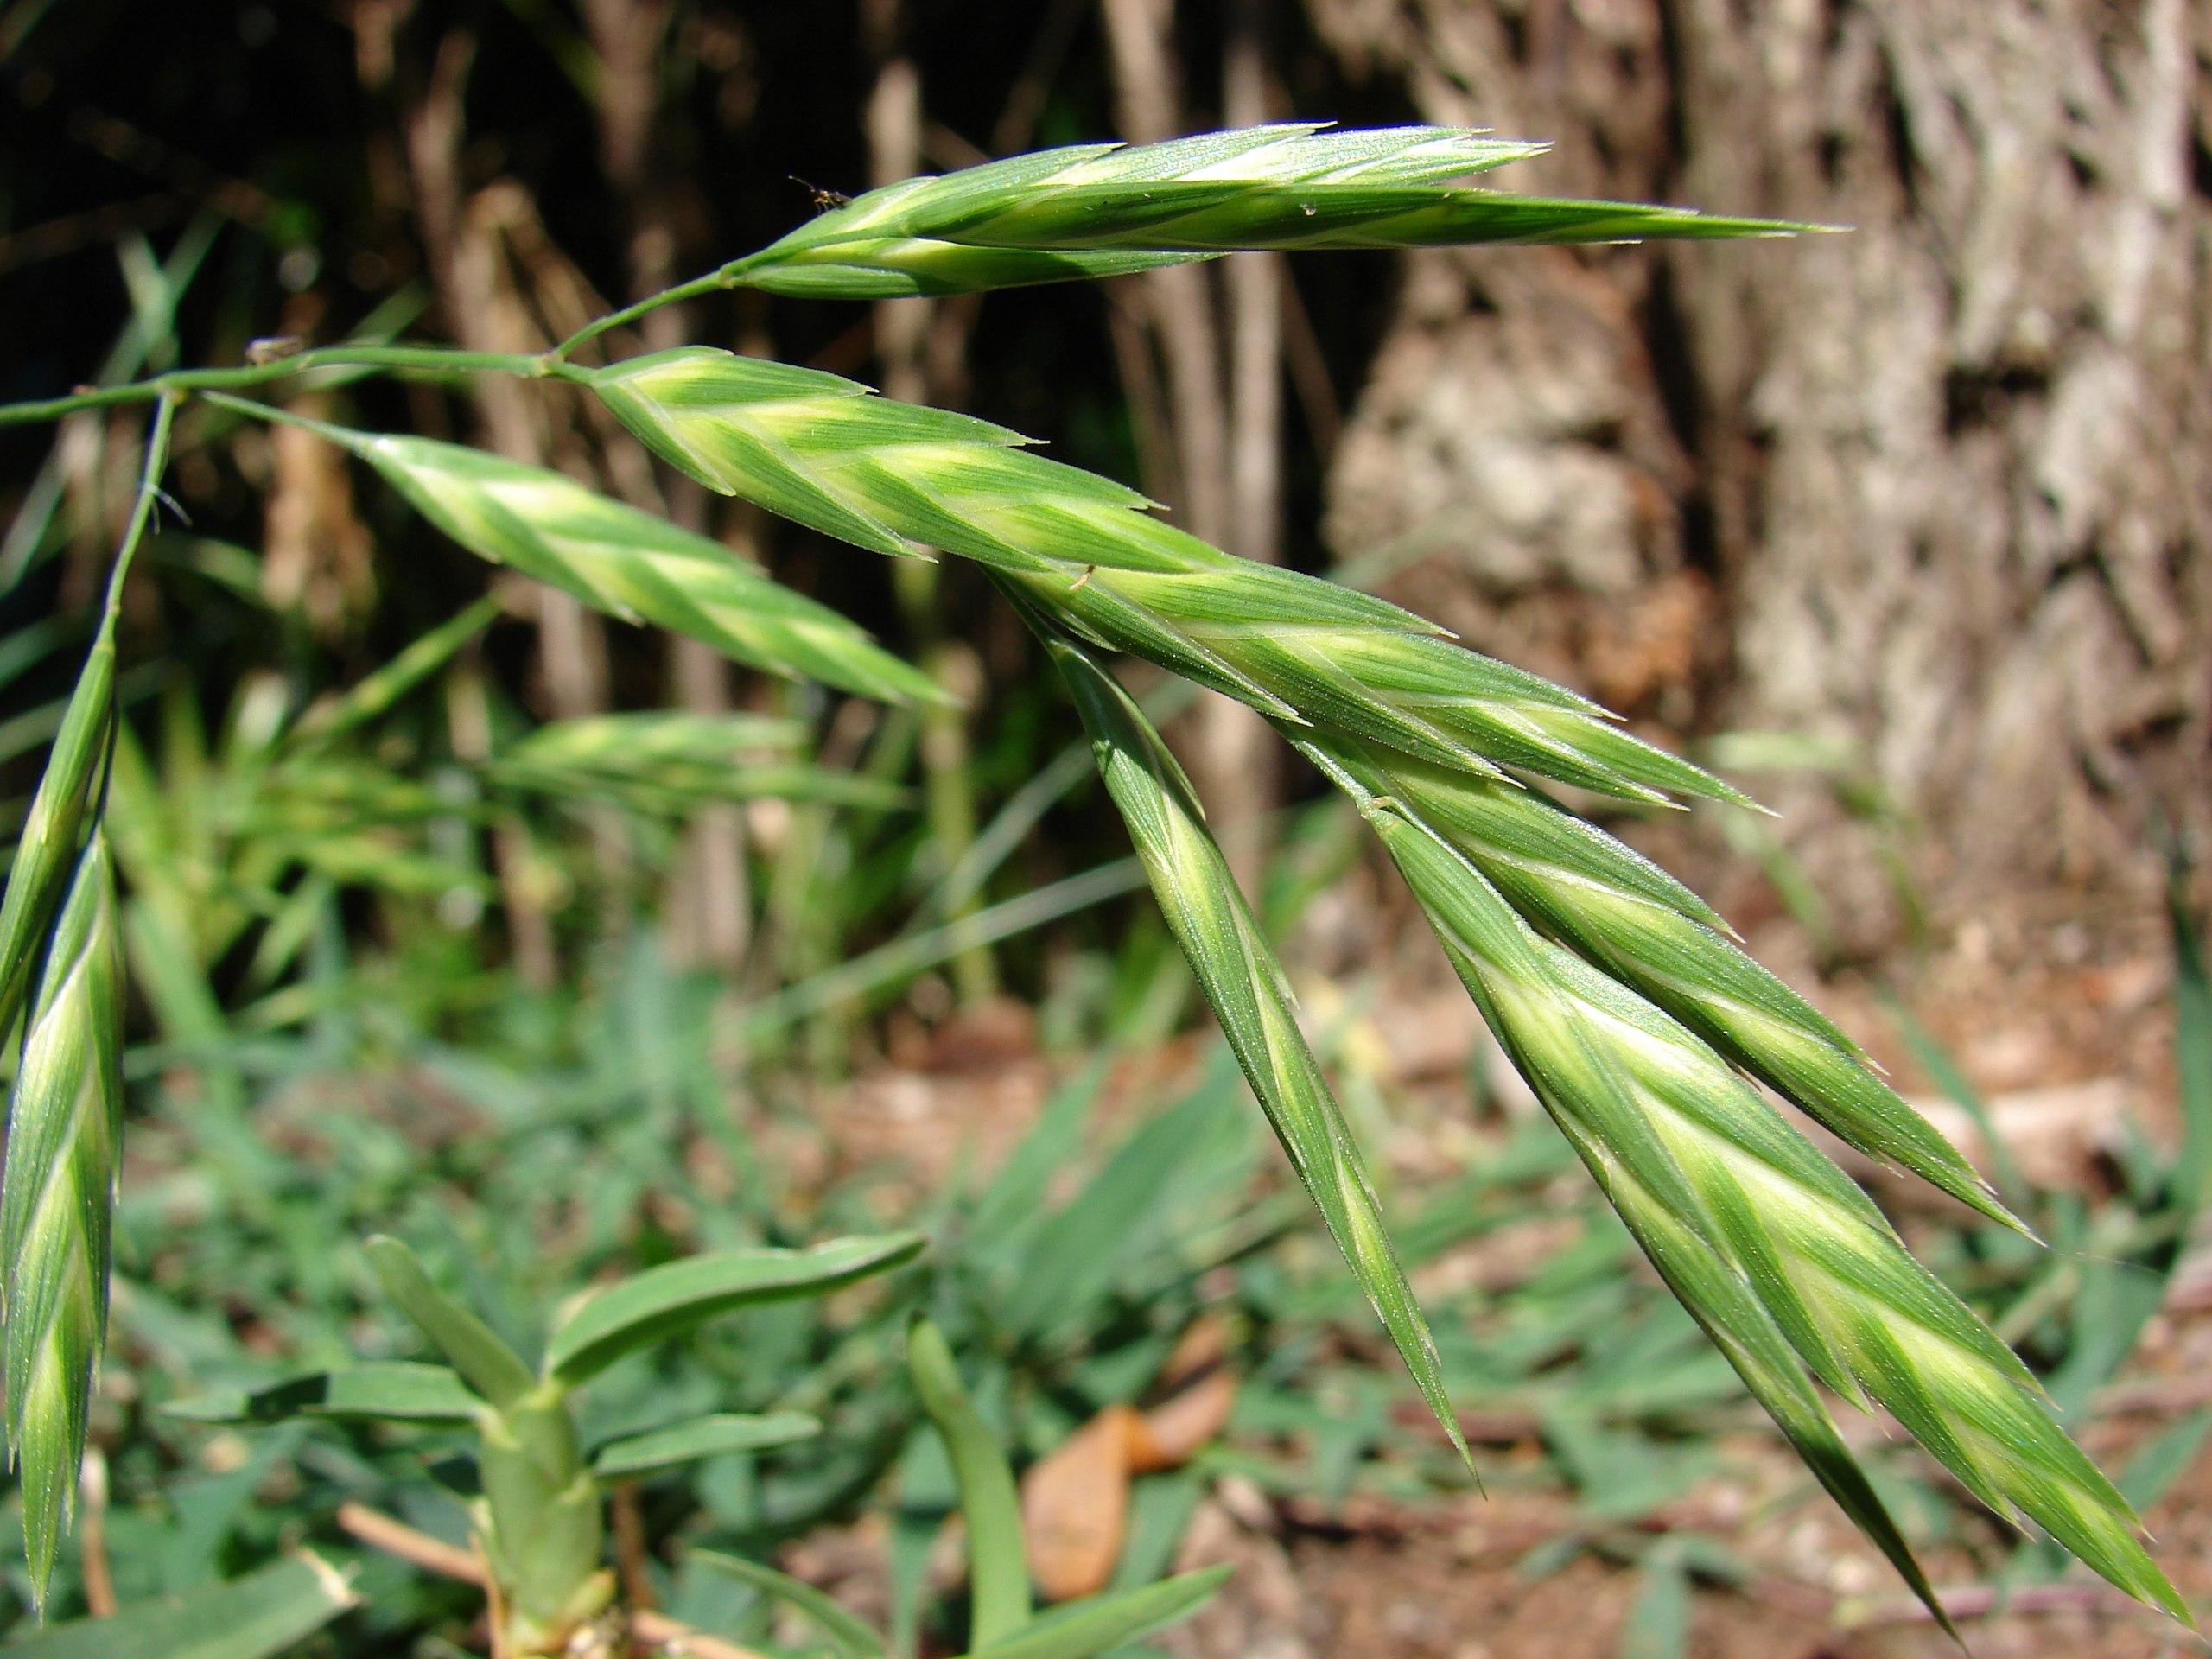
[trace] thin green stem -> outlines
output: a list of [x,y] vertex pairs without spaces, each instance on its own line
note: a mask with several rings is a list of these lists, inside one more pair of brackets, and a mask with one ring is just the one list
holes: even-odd
[[542,360],[549,365],[563,364],[575,351],[605,333],[625,325],[664,306],[739,285],[730,274],[733,267],[727,266],[663,290],[594,321],[547,352]]
[[140,482],[126,528],[109,576],[98,637],[102,642],[111,639],[118,619],[125,579],[160,495],[159,481],[166,464],[178,397],[171,393],[160,397],[147,440]]
[[545,355],[478,353],[433,346],[341,346],[307,351],[268,363],[232,368],[175,371],[143,380],[107,387],[87,388],[62,397],[0,405],[0,426],[52,422],[82,410],[149,402],[192,392],[252,387],[331,367],[361,367],[435,376],[459,376],[492,372],[530,378],[576,378],[565,364]]

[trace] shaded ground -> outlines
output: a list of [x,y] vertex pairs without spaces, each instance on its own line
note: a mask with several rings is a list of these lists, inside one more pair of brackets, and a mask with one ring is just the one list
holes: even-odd
[[[1719,1443],[1719,1472],[1675,1503],[1611,1535],[1592,1525],[1568,1491],[1530,1478],[1545,1462],[1538,1427],[1486,1420],[1478,1458],[1492,1490],[1407,1506],[1357,1495],[1338,1508],[1269,1497],[1235,1476],[1216,1482],[1185,1541],[1181,1566],[1231,1561],[1239,1572],[1218,1603],[1169,1643],[1193,1659],[1872,1659],[1951,1651],[1872,1549],[1816,1496],[1782,1445],[1750,1417]],[[2175,1096],[2166,944],[2153,917],[2021,940],[1966,930],[1961,942],[1914,975],[1913,1001],[1935,1039],[1956,1058],[2036,1183],[2095,1196],[2115,1180],[2113,1155],[2130,1133],[2171,1136]],[[1338,1066],[1391,1099],[1388,1161],[1407,1188],[1456,1173],[1468,1153],[1465,1126],[1483,1109],[1513,1115],[1532,1109],[1491,1056],[1463,997],[1412,969],[1388,995],[1359,995],[1327,982],[1301,988],[1315,1025],[1349,1020]],[[832,1160],[904,1164],[926,1185],[963,1157],[988,1162],[1033,1116],[1046,1072],[1023,1045],[1020,1017],[1002,1012],[905,1050],[906,1065],[864,1080],[828,1108]],[[2002,1529],[1983,1516],[1964,1524],[1961,1545],[1928,1553],[1935,1581],[1966,1598],[1969,1649],[1982,1659],[2065,1653],[2084,1659],[2134,1659],[2202,1649],[2193,1637],[2123,1602],[2078,1572],[1993,1611],[1985,1598],[2010,1546]],[[2185,1257],[2167,1300],[2081,1435],[2105,1468],[2212,1407],[2212,1251]],[[1684,1649],[1635,1627],[1652,1611],[1637,1555],[1675,1532],[1723,1541],[1745,1569],[1739,1584],[1697,1580]],[[2212,1599],[2212,1454],[2200,1455],[2148,1516],[2161,1563],[2192,1600]],[[1487,1236],[1425,1270],[1425,1294],[1442,1287],[1511,1285],[1556,1246],[1541,1217]],[[1908,1093],[1942,1110],[1932,1084],[1869,993],[1847,990],[1821,997],[1893,1069]],[[1158,1101],[1185,1053],[1176,1050],[1130,1071],[1114,1092],[1126,1111]],[[1936,1202],[1899,1214],[1918,1243],[1937,1236],[1953,1218]],[[871,1550],[857,1539],[842,1562],[842,1593],[865,1593]],[[1860,1419],[1846,1432],[1872,1440],[1880,1430]],[[1477,1108],[1471,1076],[1494,1100]]]

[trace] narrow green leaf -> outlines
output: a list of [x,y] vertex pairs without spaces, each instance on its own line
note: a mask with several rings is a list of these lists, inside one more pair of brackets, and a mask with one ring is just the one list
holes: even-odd
[[1249,1179],[1249,1128],[1233,1079],[1225,1077],[1141,1122],[1114,1151],[1103,1167],[1060,1206],[1039,1208],[1017,1246],[1006,1252],[1010,1280],[995,1307],[1000,1329],[1033,1342],[1093,1328],[1109,1315],[1101,1300],[1143,1253],[1173,1244],[1179,1231],[1219,1211],[1205,1202],[1202,1186],[1241,1192]]
[[631,1352],[665,1340],[737,1308],[758,1303],[822,1294],[911,1261],[925,1243],[920,1234],[906,1232],[836,1240],[805,1250],[757,1249],[697,1256],[670,1262],[594,1294],[562,1322],[548,1343],[548,1373],[569,1386],[580,1382]]
[[51,1627],[7,1643],[5,1651],[25,1659],[111,1659],[125,1653],[136,1659],[269,1659],[285,1651],[359,1602],[345,1573],[303,1551],[246,1576],[127,1607],[110,1617]]
[[165,1408],[168,1415],[210,1424],[273,1423],[296,1416],[461,1426],[476,1422],[487,1408],[485,1401],[468,1388],[455,1371],[442,1366],[403,1362],[363,1363],[340,1370],[312,1372],[253,1388],[220,1391],[176,1402]]
[[531,1391],[538,1380],[520,1357],[480,1318],[436,1288],[413,1253],[398,1239],[380,1236],[369,1239],[363,1248],[383,1289],[478,1394],[493,1407],[505,1410]]
[[743,1582],[765,1595],[788,1605],[804,1615],[820,1630],[842,1659],[881,1659],[887,1650],[882,1639],[865,1623],[816,1587],[772,1567],[744,1559],[715,1552],[694,1550],[685,1560]]
[[979,1648],[1007,1640],[1030,1621],[1032,1605],[1018,1492],[1005,1456],[975,1409],[961,1381],[949,1346],[934,1325],[918,1318],[908,1330],[908,1363],[918,1395],[950,1459],[958,1490],[970,1571],[973,1639]]
[[1224,1565],[1175,1577],[1140,1589],[1065,1604],[1037,1618],[1014,1636],[994,1643],[979,1640],[966,1659],[1091,1659],[1146,1634],[1185,1619],[1204,1606],[1229,1579],[1230,1569]]
[[711,1458],[773,1448],[814,1437],[822,1433],[820,1421],[804,1413],[787,1412],[759,1415],[712,1414],[606,1443],[594,1451],[590,1464],[592,1473],[601,1481],[636,1478]]
[[1666,1539],[1646,1551],[1640,1564],[1637,1587],[1628,1610],[1618,1659],[1686,1659],[1689,1648],[1694,1598],[1689,1574],[1678,1547]]
[[381,717],[476,639],[499,615],[501,602],[496,594],[486,594],[410,643],[391,658],[337,697],[310,709],[286,736],[289,742],[323,744]]

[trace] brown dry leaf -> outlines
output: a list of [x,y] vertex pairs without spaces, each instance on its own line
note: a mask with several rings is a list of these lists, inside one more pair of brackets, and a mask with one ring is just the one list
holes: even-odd
[[1097,1593],[1108,1585],[1123,1546],[1129,1497],[1132,1440],[1143,1428],[1139,1414],[1124,1404],[1108,1408],[1049,1455],[1030,1467],[1021,1486],[1024,1532],[1036,1586],[1048,1600],[1057,1601]]
[[1163,1391],[1178,1389],[1203,1373],[1224,1364],[1230,1350],[1228,1325],[1218,1314],[1210,1312],[1198,1314],[1185,1329],[1162,1364],[1155,1383]]
[[1229,1421],[1238,1389],[1236,1376],[1224,1367],[1217,1367],[1200,1376],[1195,1382],[1135,1419],[1129,1429],[1128,1460],[1132,1473],[1146,1473],[1180,1466],[1219,1434]]
[[1235,1404],[1237,1380],[1226,1365],[1227,1332],[1218,1319],[1203,1315],[1183,1333],[1161,1369],[1161,1381],[1184,1386],[1143,1414],[1123,1403],[1107,1407],[1051,1454],[1030,1467],[1021,1484],[1024,1531],[1037,1587],[1051,1601],[1095,1594],[1108,1586],[1124,1546],[1131,1483],[1135,1476],[1181,1466],[1222,1432]]

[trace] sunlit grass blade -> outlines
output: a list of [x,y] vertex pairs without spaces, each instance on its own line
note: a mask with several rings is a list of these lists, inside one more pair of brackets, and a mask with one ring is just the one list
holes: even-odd
[[286,734],[287,742],[300,746],[325,745],[381,717],[476,639],[499,615],[500,601],[496,594],[486,594],[409,644],[394,657],[340,695],[310,709]]
[[676,1337],[740,1307],[825,1294],[906,1262],[920,1251],[925,1240],[915,1232],[835,1239],[809,1249],[760,1249],[689,1257],[667,1262],[592,1294],[558,1325],[549,1339],[545,1370],[567,1386],[575,1386],[633,1351]]
[[474,1313],[436,1288],[412,1251],[397,1238],[377,1236],[367,1240],[363,1249],[383,1290],[478,1394],[495,1408],[506,1410],[531,1391],[537,1381],[531,1368]]
[[819,1435],[823,1426],[812,1416],[794,1411],[753,1415],[723,1414],[710,1414],[605,1443],[594,1449],[589,1464],[594,1476],[601,1481],[635,1479],[713,1458],[775,1449]]
[[1228,1566],[1217,1566],[1131,1590],[1066,1604],[1039,1617],[1010,1638],[988,1645],[979,1640],[966,1659],[1095,1659],[1195,1613],[1216,1594],[1231,1574]]
[[1290,722],[1326,724],[1443,765],[1480,772],[1505,765],[1626,798],[1656,801],[1673,792],[1741,799],[1727,785],[1622,731],[1591,702],[1562,688],[1441,639],[1435,626],[1378,599],[1302,574],[1237,559],[1151,515],[1144,498],[1116,484],[1028,452],[1019,435],[968,416],[893,402],[838,377],[702,348],[686,348],[620,362],[582,377],[643,442],[699,480],[860,546],[900,556],[937,549],[982,563],[1071,638],[1136,655]]
[[122,1133],[121,1024],[123,983],[112,864],[105,837],[97,831],[74,861],[52,931],[35,973],[20,1065],[10,1099],[4,1176],[0,1176],[0,1263],[4,1263],[6,1409],[10,1451],[20,1471],[25,1547],[34,1598],[42,1599],[74,1496],[84,1451],[89,1398],[105,1337],[111,1251],[111,1211]]
[[214,1424],[271,1423],[302,1416],[344,1421],[408,1422],[459,1427],[476,1422],[487,1405],[448,1367],[409,1362],[372,1362],[293,1376],[254,1388],[224,1390],[176,1402],[165,1408],[167,1414],[194,1421]]
[[1464,1459],[1472,1462],[1446,1392],[1434,1342],[1389,1240],[1360,1150],[1297,1020],[1287,982],[1210,833],[1185,777],[1141,711],[1111,677],[1081,648],[1046,635],[1048,648],[1069,685],[1092,741],[1102,777],[1147,869],[1157,902],[1287,1156],[1397,1348],[1423,1398]]
[[[1307,751],[1356,799],[1401,868],[1469,991],[1539,1098],[1598,1170],[1609,1194],[1631,1182],[1675,1224],[1729,1264],[1812,1373],[1851,1399],[1878,1401],[1974,1495],[2006,1518],[2030,1517],[2120,1589],[2187,1619],[2186,1606],[2142,1548],[2129,1505],[2065,1434],[2031,1374],[1979,1319],[1909,1254],[1869,1199],[1690,1030],[1530,928],[1480,872],[1395,799],[1375,794],[1316,745]],[[1693,1310],[1741,1341],[1745,1331],[1710,1304]]]
[[723,268],[724,283],[817,297],[863,298],[964,291],[1109,274],[1245,249],[1391,248],[1510,242],[1530,244],[1780,235],[1807,228],[1770,220],[1711,218],[1682,209],[1620,202],[1554,200],[1453,186],[1451,181],[1541,154],[1543,145],[1442,126],[1337,130],[1310,122],[1194,136],[1135,148],[1107,143],[1068,146],[886,186],[823,213],[768,247]]
[[1402,800],[1434,831],[1483,872],[1508,900],[1541,931],[1664,1009],[1853,1147],[1917,1175],[1993,1218],[2025,1230],[1986,1181],[1939,1131],[1873,1072],[1841,1031],[1725,936],[1721,919],[1678,881],[1611,836],[1527,788],[1450,771],[1322,733],[1313,740],[1373,792]]
[[1029,1622],[1033,1608],[1019,1496],[1006,1456],[983,1423],[962,1382],[955,1359],[942,1333],[926,1319],[916,1319],[908,1331],[908,1365],[919,1398],[951,1462],[965,1527],[972,1599],[971,1624],[976,1645],[988,1646],[1011,1637]]

